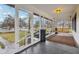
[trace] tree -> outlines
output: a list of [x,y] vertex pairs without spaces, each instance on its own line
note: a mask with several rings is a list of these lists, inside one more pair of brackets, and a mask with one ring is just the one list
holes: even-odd
[[10,30],[10,29],[14,28],[14,26],[15,22],[13,21],[15,21],[13,17],[11,15],[7,15],[9,16],[5,17],[5,19],[3,23],[2,24],[2,28],[5,28]]
[[26,27],[26,22],[24,21],[25,19],[26,18],[22,19],[20,17],[20,26],[18,27],[22,27],[20,28],[25,27]]

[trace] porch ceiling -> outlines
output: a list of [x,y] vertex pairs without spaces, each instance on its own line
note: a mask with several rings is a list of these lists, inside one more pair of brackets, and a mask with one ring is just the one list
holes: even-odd
[[63,10],[61,14],[59,15],[59,19],[65,19],[63,20],[69,19],[70,15],[71,16],[77,5],[73,4],[24,4],[22,5],[21,3],[20,5],[16,5],[20,8],[24,8],[37,13],[44,15],[49,18],[52,19],[57,19],[57,14],[55,13],[54,12],[55,9],[58,8],[62,8]]

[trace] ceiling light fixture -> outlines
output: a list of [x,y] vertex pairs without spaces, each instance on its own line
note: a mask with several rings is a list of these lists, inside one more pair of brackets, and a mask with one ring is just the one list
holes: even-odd
[[58,14],[62,13],[63,9],[61,8],[57,8],[53,11],[57,14]]

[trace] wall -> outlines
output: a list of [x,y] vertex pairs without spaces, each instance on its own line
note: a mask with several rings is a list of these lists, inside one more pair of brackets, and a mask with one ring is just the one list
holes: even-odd
[[77,44],[78,49],[79,47],[79,5],[78,5],[74,12],[74,13],[72,16],[73,19],[73,15],[75,15],[76,12],[77,13],[76,20],[76,32],[73,30],[72,29],[73,36]]

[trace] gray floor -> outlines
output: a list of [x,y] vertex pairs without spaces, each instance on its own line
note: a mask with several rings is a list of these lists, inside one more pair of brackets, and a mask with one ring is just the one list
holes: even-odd
[[72,47],[65,45],[60,44],[52,42],[46,41],[47,42],[39,43],[27,49],[20,53],[23,54],[78,54],[79,52],[79,48]]

